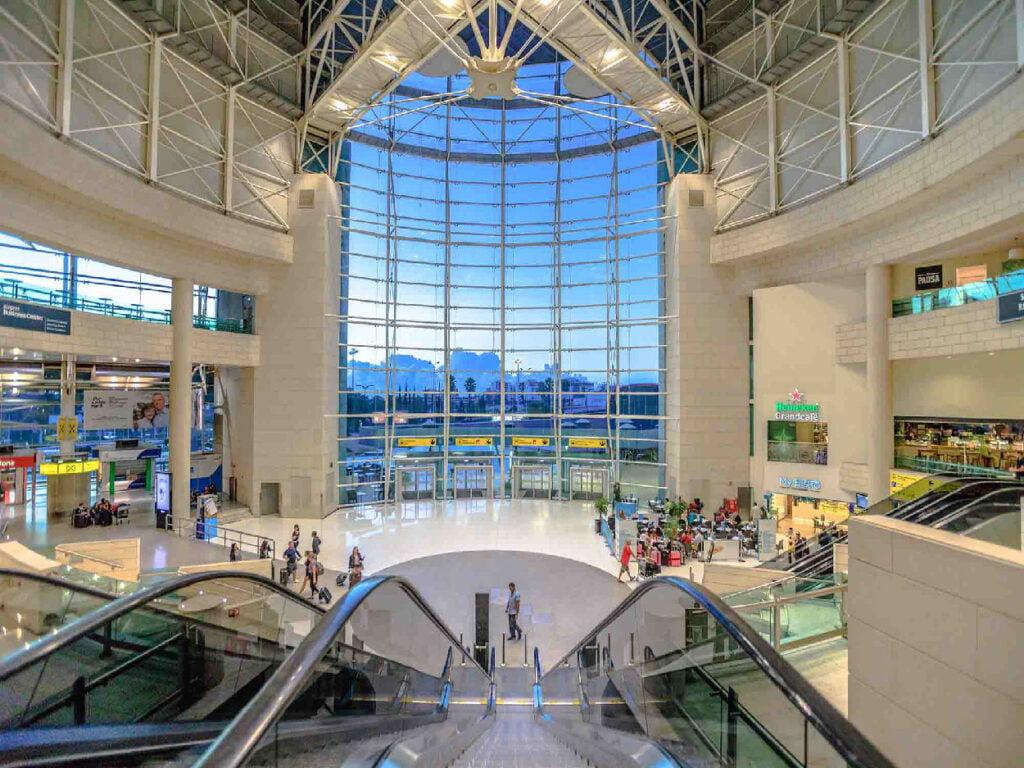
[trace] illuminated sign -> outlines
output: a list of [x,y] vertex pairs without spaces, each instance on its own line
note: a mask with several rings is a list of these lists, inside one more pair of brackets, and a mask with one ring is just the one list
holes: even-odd
[[398,437],[398,447],[433,447],[437,445],[437,437]]
[[550,438],[544,437],[512,437],[512,447],[548,447],[551,441]]
[[19,468],[31,468],[35,466],[35,454],[14,456],[0,456],[0,470],[9,470]]
[[493,442],[493,438],[489,437],[456,437],[454,440],[456,446],[477,447],[487,447],[491,446]]
[[775,420],[786,421],[800,421],[817,422],[820,418],[820,404],[775,402]]
[[601,438],[593,438],[577,437],[568,439],[568,447],[573,448],[588,448],[605,449],[607,446],[607,439]]
[[822,484],[819,480],[791,477],[779,476],[779,485],[784,488],[790,489],[816,492],[821,490]]
[[80,474],[98,471],[100,467],[100,463],[98,459],[89,459],[87,460],[77,460],[53,463],[49,462],[40,464],[39,469],[42,475],[69,475]]

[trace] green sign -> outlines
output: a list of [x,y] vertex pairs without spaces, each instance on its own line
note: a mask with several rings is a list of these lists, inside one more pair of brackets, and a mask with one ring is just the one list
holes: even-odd
[[775,407],[776,412],[775,415],[776,420],[789,421],[818,421],[820,416],[820,404],[776,402]]

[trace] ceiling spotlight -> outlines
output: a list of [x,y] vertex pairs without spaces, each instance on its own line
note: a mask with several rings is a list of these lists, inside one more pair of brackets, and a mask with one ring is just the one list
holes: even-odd
[[118,357],[115,356],[111,358],[112,362],[116,362],[118,361]]
[[625,51],[619,48],[613,46],[605,51],[602,57],[600,67],[603,69],[609,68],[622,60],[625,56]]
[[399,72],[402,68],[402,64],[397,55],[391,52],[383,52],[378,58],[378,62],[395,72]]
[[333,98],[328,101],[328,105],[331,110],[340,112],[341,111],[345,111],[349,109],[349,105],[344,101],[338,98]]
[[667,110],[674,106],[675,104],[674,100],[670,97],[666,97],[658,103],[653,107],[654,111],[662,112]]

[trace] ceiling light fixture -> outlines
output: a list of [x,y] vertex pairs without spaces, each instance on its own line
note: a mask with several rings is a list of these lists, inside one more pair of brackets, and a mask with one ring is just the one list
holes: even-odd
[[328,105],[331,110],[339,112],[348,110],[350,108],[348,104],[341,99],[337,98],[333,98],[328,101]]
[[605,51],[602,57],[600,67],[602,69],[606,69],[611,67],[620,62],[625,56],[625,51],[616,47],[611,47]]
[[654,111],[661,112],[665,111],[671,108],[675,105],[675,101],[670,97],[666,97],[656,104],[653,108]]

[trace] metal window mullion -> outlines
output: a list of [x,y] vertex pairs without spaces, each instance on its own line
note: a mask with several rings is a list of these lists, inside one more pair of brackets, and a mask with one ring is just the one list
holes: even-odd
[[936,117],[936,101],[933,57],[934,37],[934,25],[932,0],[917,0],[918,32],[918,71],[921,113],[921,138],[929,138],[934,133]]
[[56,113],[58,129],[61,136],[69,137],[71,128],[71,111],[74,41],[75,0],[61,0],[59,12],[58,47],[58,72],[56,98]]
[[[618,171],[618,153],[615,144],[617,129],[613,123],[610,127],[612,154],[612,180],[611,187],[613,203],[612,235],[613,241],[613,284],[614,298],[612,310],[614,321],[612,332],[614,341],[610,352],[614,357],[615,399],[615,410],[616,416],[621,412],[621,330],[619,324],[620,305],[619,220]],[[619,465],[620,419],[616,417],[614,436],[611,441],[612,457],[612,482],[619,482]],[[609,433],[611,425],[611,397],[606,399]]]
[[[500,148],[499,159],[500,163],[499,238],[499,278],[500,284],[499,297],[499,363],[500,367],[499,384],[499,443],[504,453],[506,442],[506,283],[505,249],[506,245],[506,176],[507,172],[506,161],[506,102],[502,99],[500,130]],[[506,479],[505,462],[503,458],[500,462],[500,481],[503,497]]]
[[[445,129],[446,152],[444,168],[445,221],[444,266],[443,351],[444,400],[443,409],[443,466],[445,494],[449,475],[450,453],[449,446],[451,426],[450,388],[451,370],[451,336],[452,331],[451,312],[451,263],[452,259],[450,166],[451,158],[451,107],[448,103],[445,107]],[[451,77],[447,81],[447,90],[451,91]]]
[[1018,70],[1024,70],[1024,0],[1015,0],[1015,13],[1017,36],[1016,42],[1017,44],[1017,66]]
[[[387,153],[387,166],[385,204],[385,238],[386,267],[385,294],[385,353],[384,368],[385,372],[384,413],[384,499],[386,507],[391,481],[391,472],[394,432],[392,378],[393,357],[390,353],[391,345],[391,316],[396,310],[397,293],[394,251],[395,247],[394,196],[393,151],[394,147],[393,130],[389,127],[389,145]],[[394,500],[397,507],[400,501],[397,479]]]
[[[556,166],[554,200],[554,223],[555,255],[554,298],[552,319],[554,334],[553,360],[555,377],[552,388],[553,401],[552,406],[557,475],[552,477],[552,489],[557,476],[560,497],[562,492],[562,446],[563,440],[562,419],[564,414],[562,404],[562,289],[561,273],[562,261],[562,197],[561,136],[562,110],[556,110],[554,153]],[[556,94],[560,94],[561,76],[556,76],[555,81]],[[571,487],[569,493],[571,497]]]

